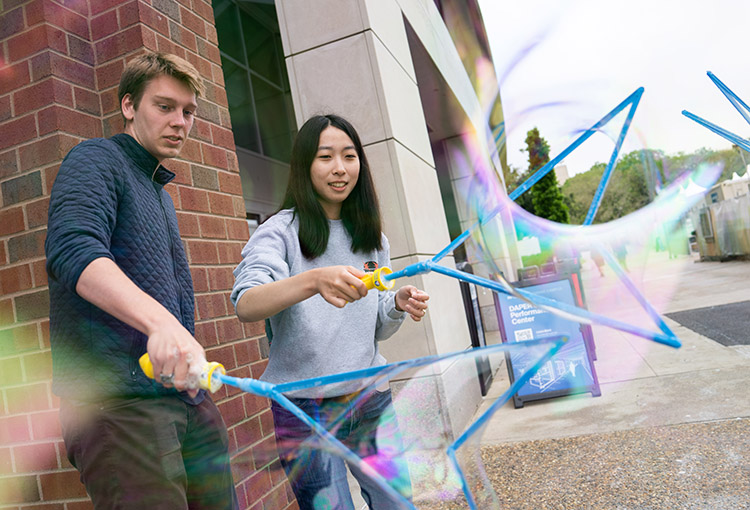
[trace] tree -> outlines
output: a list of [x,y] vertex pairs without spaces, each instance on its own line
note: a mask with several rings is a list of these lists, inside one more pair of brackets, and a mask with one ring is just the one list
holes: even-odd
[[[537,216],[560,223],[569,223],[569,218],[568,208],[565,203],[554,170],[551,170],[530,189],[534,211]],[[534,128],[527,133],[526,142],[529,159],[529,175],[535,172],[550,160],[548,143],[541,137],[537,128]]]

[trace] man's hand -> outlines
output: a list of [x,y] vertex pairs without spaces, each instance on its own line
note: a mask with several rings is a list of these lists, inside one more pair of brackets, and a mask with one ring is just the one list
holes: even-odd
[[173,387],[180,391],[187,391],[191,397],[195,397],[200,389],[198,385],[200,374],[206,363],[205,352],[203,348],[187,330],[175,318],[157,326],[154,330],[148,332],[148,339],[147,350],[154,369],[155,380],[167,387]]
[[427,303],[429,296],[426,292],[422,291],[411,285],[406,285],[397,290],[395,297],[396,310],[409,313],[411,317],[414,321],[420,321],[425,315],[428,307]]

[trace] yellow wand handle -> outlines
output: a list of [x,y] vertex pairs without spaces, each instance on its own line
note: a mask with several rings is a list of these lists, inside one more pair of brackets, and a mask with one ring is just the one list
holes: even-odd
[[368,290],[376,289],[380,291],[389,290],[394,287],[395,281],[386,279],[385,276],[391,274],[392,270],[388,267],[383,267],[379,268],[363,277],[361,279],[365,284]]
[[[219,377],[213,377],[217,369],[222,375],[226,375],[226,371],[223,365],[217,362],[207,362],[200,374],[199,379],[199,387],[214,393],[220,389],[223,384]],[[139,358],[139,365],[146,376],[152,379],[156,379],[153,372],[153,366],[147,353]]]

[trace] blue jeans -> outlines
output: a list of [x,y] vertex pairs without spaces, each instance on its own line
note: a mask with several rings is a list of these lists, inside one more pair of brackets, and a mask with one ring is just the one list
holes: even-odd
[[[309,445],[320,445],[317,434],[307,425],[274,401],[272,407],[277,445],[281,462],[287,474],[301,510],[354,510],[354,505],[349,491],[346,468],[347,464],[360,486],[362,496],[371,510],[391,510],[404,507],[356,467],[330,451],[326,446],[315,448]],[[390,390],[384,392],[376,391],[364,397],[354,405],[348,396],[323,399],[290,399],[293,403],[327,429],[357,455],[379,470],[396,490],[410,500],[411,486],[406,463],[401,457],[392,457],[403,452]],[[335,422],[343,412],[344,418]],[[311,437],[310,443],[301,444]]]

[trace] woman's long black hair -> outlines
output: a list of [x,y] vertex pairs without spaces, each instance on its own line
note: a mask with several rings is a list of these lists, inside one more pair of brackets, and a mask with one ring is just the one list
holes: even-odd
[[356,185],[342,204],[341,219],[352,240],[351,248],[353,252],[365,253],[381,248],[382,227],[379,206],[368,162],[359,137],[353,126],[346,120],[336,115],[315,115],[307,120],[298,132],[292,150],[290,165],[290,175],[282,209],[294,208],[294,213],[299,219],[299,240],[302,253],[309,259],[315,258],[323,254],[326,250],[330,233],[328,220],[313,187],[311,177],[311,167],[318,150],[320,135],[329,125],[341,130],[353,141],[360,163],[359,177]]

